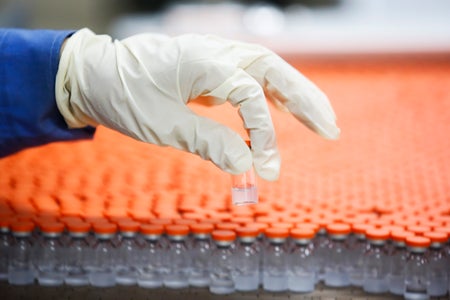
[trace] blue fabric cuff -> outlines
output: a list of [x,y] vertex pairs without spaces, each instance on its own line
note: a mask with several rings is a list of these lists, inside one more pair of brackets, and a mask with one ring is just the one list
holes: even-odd
[[95,130],[92,126],[80,129],[69,129],[57,107],[55,96],[55,80],[59,62],[60,48],[65,38],[71,35],[74,31],[36,30],[14,29],[0,29],[0,158],[26,148],[45,144],[50,142],[92,138]]

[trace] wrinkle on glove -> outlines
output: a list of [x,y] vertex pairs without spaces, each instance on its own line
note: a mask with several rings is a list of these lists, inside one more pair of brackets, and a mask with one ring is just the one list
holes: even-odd
[[[67,42],[61,58],[55,86],[58,106],[68,125],[74,128],[101,124],[142,141],[163,146],[169,146],[196,154],[212,162],[224,171],[234,174],[244,173],[254,164],[257,173],[264,179],[275,180],[279,177],[280,158],[276,143],[275,133],[264,93],[264,89],[277,101],[281,102],[302,122],[315,131],[327,138],[337,138],[339,131],[335,124],[335,117],[327,98],[317,87],[275,54],[261,46],[222,39],[214,36],[189,34],[173,38],[158,34],[141,34],[119,41],[113,41],[107,36],[96,35],[87,29],[83,29],[73,35]],[[207,118],[195,114],[185,105],[192,99],[210,94],[218,99],[217,104],[227,101],[238,108],[244,127],[248,130],[252,145],[251,151],[239,135],[227,127]]]

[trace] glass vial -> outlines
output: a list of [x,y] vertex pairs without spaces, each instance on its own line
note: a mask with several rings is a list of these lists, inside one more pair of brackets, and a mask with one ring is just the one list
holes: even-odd
[[7,218],[3,218],[5,219],[0,219],[0,281],[8,279],[8,272],[9,254],[12,241],[10,230],[9,225],[10,227],[11,220]]
[[140,247],[138,243],[137,234],[139,230],[139,223],[132,221],[123,221],[118,223],[119,230],[121,238],[117,246],[117,255],[115,271],[116,273],[116,282],[121,285],[133,285],[137,283],[137,268],[139,264],[139,259]]
[[174,289],[185,288],[189,286],[189,276],[191,259],[189,251],[187,247],[187,242],[190,231],[188,225],[169,225],[165,227],[166,233],[169,240],[169,243],[165,259],[166,259],[166,265],[164,279],[164,286]]
[[[237,175],[232,175],[232,200],[233,204],[238,206],[258,203],[257,179],[253,167],[244,173]],[[251,149],[250,141],[246,141],[250,149]]]
[[209,262],[211,255],[212,250],[211,239],[211,234],[214,229],[214,225],[209,223],[201,223],[197,224],[191,224],[190,227],[192,235],[192,245],[191,249],[192,265],[190,274],[189,279],[189,285],[196,287],[208,287],[210,279],[209,276]]
[[65,284],[73,286],[81,286],[89,284],[88,275],[88,264],[91,250],[87,240],[91,227],[89,223],[80,221],[67,224],[70,240],[66,250],[67,256],[66,266],[67,272],[65,279]]
[[263,277],[263,289],[270,292],[282,292],[288,290],[288,279],[287,274],[288,262],[287,239],[289,236],[289,232],[287,229],[277,228],[269,228],[265,230],[265,235],[268,241],[268,244],[264,250]]
[[8,283],[14,285],[26,285],[34,283],[35,273],[32,260],[33,254],[33,246],[32,233],[35,227],[34,223],[27,221],[18,221],[11,224],[11,229],[13,237],[13,241],[10,250],[10,254],[8,268]]
[[406,256],[407,254],[405,241],[408,236],[414,236],[413,232],[409,232],[404,230],[397,230],[390,233],[390,235],[393,247],[389,255],[389,263],[390,261],[389,272],[387,277],[389,293],[400,296],[404,294]]
[[288,289],[293,292],[306,293],[314,291],[315,287],[316,279],[313,251],[312,243],[315,233],[313,229],[309,229],[293,228],[290,233],[291,238],[294,244],[289,254],[288,281]]
[[214,230],[212,233],[213,240],[216,246],[212,254],[210,262],[210,282],[209,291],[214,294],[221,294],[221,295],[234,293],[235,289],[234,283],[232,275],[233,271],[233,255],[232,246],[236,238],[236,235],[234,231],[226,230]]
[[350,280],[348,272],[349,266],[348,248],[346,242],[348,236],[352,230],[348,224],[332,223],[332,224],[327,225],[327,232],[330,239],[330,242],[328,246],[328,259],[326,259],[325,274],[324,282],[326,286],[335,287],[345,287],[350,285]]
[[140,266],[138,267],[139,273],[137,282],[140,287],[147,288],[160,288],[163,284],[163,259],[164,255],[163,248],[161,244],[161,238],[164,232],[164,228],[162,225],[152,224],[142,224],[140,227],[140,234],[144,240],[144,244],[141,250],[140,259]]
[[447,234],[443,232],[428,232],[423,235],[431,240],[431,244],[429,248],[428,257],[428,264],[427,271],[428,285],[427,289],[428,291],[428,295],[432,297],[442,297],[447,294],[448,274],[449,270],[448,269],[448,258],[445,252],[445,248],[444,247],[447,240]]
[[66,273],[64,251],[65,250],[61,241],[61,237],[64,230],[64,225],[59,222],[46,222],[41,224],[40,229],[42,237],[41,243],[37,248],[36,259],[35,263],[37,271],[37,280],[40,285],[49,286],[63,285]]
[[386,246],[389,235],[389,231],[387,230],[374,228],[366,231],[366,237],[368,241],[368,247],[364,255],[363,289],[365,292],[372,293],[384,293],[388,291],[388,287],[387,276],[389,272],[388,255],[386,250]]
[[236,230],[238,238],[238,244],[236,247],[234,258],[234,275],[233,275],[236,291],[254,291],[258,289],[259,283],[259,253],[257,245],[257,238],[259,234],[259,230],[256,228],[245,228],[241,227]]
[[429,296],[427,292],[427,264],[428,266],[427,251],[431,243],[429,238],[414,236],[406,237],[406,243],[408,251],[405,268],[405,290],[403,295],[405,300],[428,300]]
[[114,269],[116,253],[116,249],[113,243],[113,238],[115,237],[117,230],[116,224],[108,223],[94,223],[93,228],[95,233],[96,241],[92,249],[92,260],[89,275],[89,281],[92,286],[97,287],[113,287],[116,283]]

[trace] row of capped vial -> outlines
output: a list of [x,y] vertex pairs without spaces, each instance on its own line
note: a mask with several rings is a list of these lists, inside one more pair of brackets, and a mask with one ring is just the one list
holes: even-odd
[[168,288],[207,287],[212,293],[225,294],[237,291],[253,291],[259,289],[274,292],[312,292],[319,281],[331,287],[357,286],[370,293],[391,293],[413,299],[447,295],[449,288],[450,252],[448,231],[419,232],[378,228],[365,224],[350,225],[341,223],[332,223],[322,228],[312,224],[306,224],[290,229],[250,223],[243,227],[230,223],[194,223],[187,225],[143,224],[131,221],[86,223],[82,221],[63,222],[53,221],[41,222],[38,227],[31,221],[3,220],[0,224],[1,239],[0,278],[8,280],[10,284],[32,284],[35,280],[42,285],[90,285],[98,287],[106,287],[118,284],[155,288],[163,286]]

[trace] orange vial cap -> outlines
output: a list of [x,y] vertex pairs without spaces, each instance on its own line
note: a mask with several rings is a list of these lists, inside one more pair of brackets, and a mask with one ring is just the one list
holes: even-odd
[[315,234],[315,232],[313,229],[309,228],[294,228],[290,230],[290,236],[294,239],[310,239],[314,238]]
[[189,233],[189,226],[185,225],[166,225],[165,228],[166,233],[169,235],[177,236],[181,236],[188,235]]
[[410,225],[412,226],[407,226],[407,230],[412,232],[417,235],[421,236],[426,232],[430,231],[431,229],[430,227],[426,226],[414,225]]
[[328,234],[337,235],[343,235],[348,234],[351,232],[351,228],[350,225],[342,223],[331,223],[333,224],[328,224],[326,227]]
[[447,233],[443,232],[438,232],[435,231],[431,232],[426,232],[422,235],[425,237],[430,239],[432,243],[445,243],[448,241],[448,237]]
[[113,234],[117,232],[117,225],[112,223],[104,222],[97,222],[99,223],[95,223],[92,225],[95,233],[102,234]]
[[286,238],[289,236],[289,230],[285,228],[276,228],[270,227],[265,230],[265,236],[268,238],[272,239],[281,238],[281,239]]
[[259,235],[260,231],[259,232],[258,228],[252,227],[240,227],[236,229],[237,236],[241,238],[246,237],[255,237],[255,238]]
[[414,236],[414,233],[404,230],[395,230],[390,233],[390,237],[393,241],[400,242],[405,242],[407,237],[412,236]]
[[265,229],[266,229],[270,226],[269,225],[265,223],[260,223],[256,222],[254,223],[249,223],[245,225],[245,227],[252,228],[256,228],[258,230],[259,234],[264,233]]
[[164,226],[159,224],[141,224],[140,227],[140,232],[145,235],[160,235],[164,233]]
[[40,226],[40,228],[41,232],[50,233],[60,233],[64,231],[64,224],[60,222],[53,221],[49,221],[47,222],[42,222]]
[[365,235],[367,230],[375,227],[371,224],[363,223],[355,223],[357,224],[352,224],[351,229],[351,231],[355,234]]
[[230,242],[235,240],[236,238],[236,234],[234,231],[226,230],[215,230],[212,232],[212,236],[213,240],[218,241]]
[[368,228],[366,232],[366,238],[372,240],[386,240],[389,238],[390,234],[390,233],[388,230],[380,228]]
[[214,229],[214,225],[210,223],[197,223],[189,225],[190,229],[193,234],[210,234]]
[[411,247],[415,247],[426,248],[430,246],[431,242],[432,241],[428,238],[421,236],[408,236],[406,239],[406,244]]
[[33,231],[35,226],[33,222],[29,221],[13,221],[10,225],[11,231],[16,232],[29,232]]
[[140,223],[133,221],[123,221],[118,223],[119,230],[122,232],[136,232],[139,230],[140,224]]
[[69,232],[78,233],[85,233],[90,231],[91,227],[91,226],[89,223],[81,221],[75,222],[74,221],[67,223],[67,227]]
[[215,225],[215,228],[219,230],[228,230],[235,231],[239,226],[239,224],[233,223],[219,223]]

